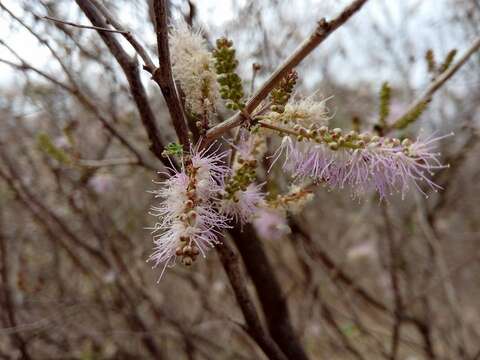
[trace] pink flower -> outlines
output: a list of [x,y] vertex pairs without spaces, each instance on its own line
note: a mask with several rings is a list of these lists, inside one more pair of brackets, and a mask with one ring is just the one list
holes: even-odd
[[284,236],[290,233],[290,229],[285,216],[285,212],[278,209],[268,208],[260,208],[258,211],[256,216],[253,221],[253,225],[259,236],[264,239],[279,240]]
[[232,199],[227,198],[222,200],[221,205],[221,209],[222,213],[233,218],[237,221],[239,221],[243,224],[247,223],[254,217],[258,210],[259,205],[263,203],[264,199],[264,194],[261,190],[262,185],[257,185],[252,183],[247,187],[245,191],[241,190],[236,191]]
[[344,147],[333,150],[323,144],[318,144],[311,146],[307,143],[300,143],[293,140],[289,137],[285,137],[276,155],[276,159],[280,156],[279,152],[285,154],[285,160],[283,168],[299,178],[311,178],[317,181],[325,183],[332,188],[351,188],[355,196],[359,196],[371,190],[376,190],[381,198],[397,192],[401,193],[403,198],[412,185],[425,195],[420,183],[424,183],[436,192],[440,187],[429,178],[434,171],[445,167],[439,160],[439,153],[434,152],[435,146],[438,141],[450,135],[436,137],[432,136],[424,139],[419,138],[413,143],[409,140],[399,141],[386,138],[375,137],[362,147],[354,149]]
[[162,263],[163,267],[159,280],[168,266],[173,266],[176,262],[177,257],[181,257],[182,261],[185,265],[190,265],[200,253],[204,258],[208,249],[213,247],[219,242],[218,237],[222,229],[230,227],[226,216],[218,212],[216,205],[223,178],[228,170],[222,163],[226,153],[220,153],[206,149],[198,152],[198,147],[191,149],[191,154],[179,173],[173,170],[174,174],[166,180],[160,183],[160,189],[151,191],[157,199],[161,199],[160,203],[151,207],[149,214],[156,217],[158,221],[150,228],[155,246],[154,251],[148,260],[154,262],[154,268]]
[[95,192],[100,194],[112,191],[115,187],[115,178],[110,175],[106,174],[97,174],[89,180],[88,184]]

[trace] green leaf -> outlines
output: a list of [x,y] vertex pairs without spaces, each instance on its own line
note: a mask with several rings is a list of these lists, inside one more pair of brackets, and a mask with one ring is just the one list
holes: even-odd
[[183,145],[173,142],[174,143],[169,143],[165,148],[165,149],[162,154],[164,156],[172,156],[176,157],[178,156],[182,156],[183,152]]
[[55,146],[48,134],[42,132],[37,135],[37,144],[39,149],[60,163],[66,165],[72,165],[73,162],[69,154]]
[[443,73],[449,68],[453,61],[457,53],[457,51],[456,49],[452,49],[447,55],[444,61],[440,67],[439,70],[439,74],[441,74]]
[[382,128],[385,127],[386,123],[386,119],[387,119],[390,113],[391,97],[391,87],[390,87],[388,82],[384,82],[380,91],[380,96],[379,119],[379,124]]

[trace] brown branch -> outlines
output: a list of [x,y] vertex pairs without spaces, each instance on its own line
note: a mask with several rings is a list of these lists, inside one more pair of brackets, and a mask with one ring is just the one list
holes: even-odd
[[[7,324],[6,328],[15,328],[17,324],[15,304],[12,297],[10,284],[9,267],[6,241],[2,229],[1,217],[0,219],[0,270],[1,288],[3,296],[2,308],[5,312]],[[12,342],[17,346],[22,358],[27,360],[31,359],[26,342],[22,336],[18,333],[11,333]]]
[[10,178],[0,172],[0,176],[6,180],[14,191],[20,196],[28,199],[28,203],[32,205],[34,209],[40,212],[44,218],[48,219],[50,223],[54,224],[56,229],[64,233],[73,243],[99,261],[105,268],[109,268],[109,262],[104,253],[100,249],[93,246],[80,237],[68,226],[64,220],[45,204],[38,199],[38,196],[35,196],[25,184],[20,175],[9,158],[4,153],[0,152],[0,158],[6,166],[12,177]]
[[[21,71],[31,71],[55,84],[73,95],[82,104],[98,118],[106,130],[131,152],[138,160],[138,164],[152,170],[154,169],[143,157],[137,149],[114,127],[106,117],[101,114],[97,106],[79,90],[71,87],[56,79],[53,76],[46,73],[21,60],[22,64],[17,64],[7,60],[0,58],[0,63],[3,63]],[[169,166],[171,164],[165,164]]]
[[189,146],[188,130],[173,78],[171,66],[168,38],[168,8],[166,0],[154,0],[153,5],[155,20],[155,24],[157,39],[157,44],[160,67],[154,70],[152,77],[159,85],[168,107],[172,122],[179,140],[186,150]]
[[137,52],[144,62],[147,70],[152,73],[156,67],[146,49],[136,38],[130,31],[125,30],[124,26],[118,21],[115,18],[103,4],[97,0],[90,0],[105,18],[109,24],[110,24],[119,31],[132,46]]
[[60,247],[65,250],[66,253],[75,265],[86,275],[91,274],[92,268],[85,265],[79,260],[78,251],[75,251],[69,247],[65,241],[58,235],[58,231],[54,230],[45,218],[45,214],[34,205],[28,197],[22,194],[15,184],[15,180],[4,173],[0,170],[0,179],[4,180],[15,195],[17,200],[31,213],[33,220],[43,228],[51,240],[59,244]]
[[[360,298],[367,304],[392,318],[396,317],[391,309],[382,302],[369,293],[366,289],[359,284],[332,259],[326,251],[315,245],[313,240],[308,233],[302,229],[296,221],[292,220],[288,223],[293,233],[301,236],[308,247],[308,250],[313,258],[318,259],[322,264],[332,275],[332,280],[337,284],[340,282],[347,286]],[[416,327],[424,340],[425,345],[424,350],[429,359],[435,359],[435,355],[432,342],[430,325],[427,320],[423,321],[417,318],[403,314],[402,319],[405,323],[410,323]],[[407,305],[403,304],[406,310]]]
[[55,22],[79,28],[88,29],[99,31],[115,33],[119,33],[124,35],[128,34],[128,32],[119,30],[94,26],[83,25],[70,22],[58,19],[48,16],[43,16],[43,20],[44,19]]
[[238,226],[229,231],[242,257],[244,263],[249,275],[253,282],[264,313],[268,328],[273,338],[285,354],[290,359],[306,360],[308,359],[294,330],[292,325],[287,302],[268,256],[261,241],[257,236],[252,226],[247,224],[241,230]]
[[222,244],[216,247],[217,252],[233,289],[238,305],[239,305],[247,324],[246,331],[256,342],[268,357],[272,359],[287,360],[287,358],[283,353],[275,342],[264,328],[262,324],[254,303],[248,292],[245,278],[240,267],[238,255],[234,251],[230,245],[225,240]]
[[[110,33],[100,32],[98,33],[123,70],[129,84],[131,93],[133,97],[140,115],[143,124],[145,128],[151,143],[150,150],[162,161],[166,161],[162,155],[164,148],[153,111],[151,107],[144,87],[141,80],[137,61],[129,56],[115,37]],[[76,2],[89,19],[95,26],[105,27],[108,26],[92,3],[86,0],[76,0]]]
[[333,329],[336,334],[339,338],[346,350],[351,353],[354,358],[361,360],[366,360],[363,356],[355,347],[351,342],[349,338],[346,336],[344,332],[337,323],[334,317],[327,304],[320,298],[321,311],[322,315],[325,320]]
[[334,275],[334,279],[339,281],[351,288],[353,292],[361,298],[368,304],[374,308],[382,312],[391,313],[390,309],[383,303],[368,292],[362,286],[355,282],[353,278],[349,275],[337,264],[334,261],[324,250],[314,246],[313,240],[307,232],[301,228],[297,222],[292,220],[289,223],[292,233],[300,235],[304,239],[305,243],[309,246],[309,250],[316,259],[320,260],[324,267]]
[[401,330],[403,319],[403,309],[404,309],[399,280],[399,263],[401,254],[399,254],[394,233],[393,232],[393,226],[390,220],[385,204],[382,205],[382,215],[384,219],[384,223],[388,246],[389,258],[389,271],[391,286],[393,291],[394,305],[394,322],[392,330],[391,349],[389,359],[393,360],[397,359]]
[[[342,25],[353,15],[362,8],[362,6],[369,0],[355,0],[348,6],[334,19],[328,22],[324,19],[320,20],[314,32],[305,40],[300,45],[270,76],[261,87],[246,104],[245,112],[251,114],[263,100],[267,97],[270,92],[285,75],[289,71],[293,69],[331,34]],[[207,139],[213,139],[217,138],[227,131],[239,125],[244,121],[245,117],[240,112],[218,125],[210,129],[207,133]]]

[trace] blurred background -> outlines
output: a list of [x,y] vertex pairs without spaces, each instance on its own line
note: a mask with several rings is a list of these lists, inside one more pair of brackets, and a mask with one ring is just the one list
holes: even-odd
[[[164,167],[149,151],[147,138],[124,74],[95,31],[43,20],[45,15],[81,24],[91,24],[71,0],[2,0],[0,10],[0,359],[267,359],[241,326],[243,318],[216,252],[189,269],[177,265],[158,283],[159,270],[145,262],[153,248],[148,228],[154,221],[148,214],[156,171]],[[480,359],[480,174],[478,136],[480,101],[480,54],[476,54],[435,96],[427,111],[401,135],[456,133],[441,143],[442,161],[451,165],[433,177],[444,190],[424,196],[411,191],[404,199],[394,196],[381,203],[374,195],[354,200],[348,191],[331,191],[320,186],[315,191],[315,198],[298,215],[261,222],[250,235],[261,241],[289,309],[291,323],[306,354],[312,359]],[[436,76],[426,54],[440,66],[452,50],[465,51],[480,34],[480,0],[370,0],[365,7],[299,65],[298,95],[318,94],[328,98],[334,126],[370,130],[377,119],[380,87],[387,80],[392,88],[391,121],[403,113]],[[314,28],[320,18],[332,19],[349,1],[332,0],[190,1],[170,1],[172,17],[202,29],[209,43],[224,34],[234,41],[246,93],[250,95]],[[102,3],[155,54],[155,36],[149,0],[110,0]],[[175,139],[163,97],[146,72],[141,74],[165,144]],[[283,189],[288,181],[275,169],[269,185]],[[248,282],[251,295],[259,291],[258,284]],[[127,53],[135,53],[117,34]],[[228,117],[228,110],[220,109],[221,116]]]

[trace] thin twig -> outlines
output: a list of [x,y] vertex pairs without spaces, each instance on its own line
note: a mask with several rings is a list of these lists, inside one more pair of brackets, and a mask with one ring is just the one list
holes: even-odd
[[105,167],[123,165],[137,165],[138,163],[138,159],[134,158],[118,158],[114,159],[103,159],[99,160],[91,159],[82,159],[78,160],[78,164],[81,166],[90,167],[92,168]]
[[88,29],[99,31],[114,33],[119,33],[125,35],[129,33],[128,31],[125,31],[113,29],[94,26],[84,25],[58,19],[48,16],[42,16],[43,19],[71,26],[79,28]]
[[[353,15],[362,8],[362,6],[369,0],[355,0],[347,7],[336,18],[329,22],[324,19],[319,21],[315,30],[294,52],[294,53],[285,60],[270,76],[262,86],[246,104],[245,111],[250,115],[260,103],[267,97],[270,92],[285,75],[289,71],[295,67],[319,45],[331,34],[342,25]],[[241,124],[244,120],[244,116],[240,112],[218,125],[210,129],[207,133],[207,139],[216,139],[227,131]]]

